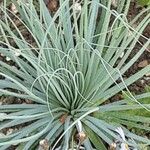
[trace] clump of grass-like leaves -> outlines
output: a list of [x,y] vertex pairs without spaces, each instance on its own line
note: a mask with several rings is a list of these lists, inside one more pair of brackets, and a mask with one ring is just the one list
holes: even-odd
[[[128,114],[129,110],[141,110],[150,111],[150,104],[146,103],[142,104],[142,99],[150,96],[150,92],[135,96],[130,93],[127,87],[150,71],[150,65],[144,68],[127,78],[123,78],[124,73],[128,70],[146,49],[150,45],[150,40],[143,36],[142,32],[150,22],[150,13],[148,8],[139,14],[134,20],[129,23],[126,18],[130,2],[130,0],[118,0],[118,5],[114,11],[111,7],[111,0],[84,0],[81,4],[81,11],[74,0],[71,6],[69,0],[59,0],[60,7],[56,13],[52,15],[46,7],[43,1],[39,0],[39,11],[34,6],[32,0],[25,2],[12,0],[19,12],[20,17],[7,10],[5,6],[1,8],[5,15],[4,19],[0,21],[0,30],[3,40],[0,44],[0,53],[9,58],[15,63],[15,67],[10,66],[4,61],[0,61],[0,95],[13,96],[25,100],[31,100],[31,104],[24,103],[20,104],[16,104],[0,105],[0,131],[10,128],[17,127],[19,128],[10,134],[0,136],[0,150],[6,149],[11,145],[19,145],[18,148],[25,150],[38,148],[40,141],[45,140],[44,142],[54,150],[57,146],[62,150],[66,150],[70,148],[83,146],[87,150],[97,149],[101,150],[106,149],[104,142],[110,145],[117,140],[122,146],[139,148],[140,144],[145,145],[150,145],[150,140],[146,138],[132,133],[123,126],[129,125],[133,127],[150,131],[150,128],[144,125],[150,122],[150,118],[140,115],[132,114]],[[31,44],[26,38],[9,14],[19,20],[33,39],[34,44]],[[128,100],[125,99],[107,104],[107,100],[124,89]],[[131,59],[127,59],[138,41],[141,46],[140,50]],[[141,22],[135,28],[135,24],[143,13],[147,13]],[[142,45],[138,40],[141,36],[146,42]],[[13,38],[13,44],[9,41]],[[12,25],[15,30],[11,31]],[[133,103],[128,103],[130,99]]]

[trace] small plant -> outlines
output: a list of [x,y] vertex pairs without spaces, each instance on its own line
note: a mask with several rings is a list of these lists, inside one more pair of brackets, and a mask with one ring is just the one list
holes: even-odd
[[[46,7],[43,1],[39,1],[39,11],[33,4],[33,0],[16,2],[18,1],[13,0],[13,2],[19,12],[20,17],[9,10],[5,7],[6,1],[1,9],[5,15],[4,19],[0,21],[0,30],[4,41],[1,41],[0,53],[9,58],[15,66],[10,65],[4,61],[0,61],[0,94],[4,96],[12,96],[22,100],[22,104],[6,104],[0,105],[0,129],[1,133],[0,140],[0,150],[6,149],[12,145],[17,145],[19,149],[23,150],[43,148],[55,150],[57,148],[63,150],[84,148],[87,150],[97,149],[98,150],[106,150],[107,144],[114,148],[117,146],[123,147],[127,149],[132,148],[140,149],[140,146],[146,146],[150,144],[150,139],[137,135],[129,131],[124,125],[130,124],[133,127],[149,131],[150,129],[144,125],[150,122],[150,118],[148,117],[127,113],[131,110],[141,110],[150,111],[150,102],[142,103],[141,98],[145,98],[150,96],[149,92],[142,94],[133,96],[130,92],[127,87],[150,71],[150,65],[149,65],[127,78],[122,78],[125,73],[147,48],[150,44],[150,40],[141,34],[150,22],[150,13],[144,17],[142,21],[135,27],[135,23],[144,13],[149,12],[149,9],[143,10],[134,20],[129,23],[126,18],[130,2],[130,0],[118,0],[115,10],[111,10],[111,0],[95,0],[91,1],[87,0],[77,4],[74,0],[72,5],[68,0],[59,0],[59,8],[55,14],[51,14]],[[10,16],[10,14],[20,21],[34,40],[31,44],[15,23]],[[125,98],[119,101],[107,103],[110,98],[125,89],[128,93],[124,92],[128,98],[128,102]],[[141,46],[141,48],[133,58],[127,59],[138,41]],[[15,128],[12,133],[5,135],[3,131],[11,128]],[[146,42],[142,45],[138,40],[141,36]],[[30,104],[25,101],[30,99]],[[12,25],[15,30],[11,31]],[[128,103],[131,99],[132,104]]]

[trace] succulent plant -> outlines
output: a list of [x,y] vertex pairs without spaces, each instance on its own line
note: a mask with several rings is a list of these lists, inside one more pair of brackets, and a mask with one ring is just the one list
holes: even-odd
[[[21,103],[5,104],[0,105],[0,130],[2,134],[0,137],[0,150],[6,149],[12,145],[17,145],[19,149],[27,150],[30,149],[37,149],[46,145],[46,149],[57,149],[66,150],[76,147],[77,149],[84,148],[87,150],[97,149],[104,150],[110,145],[116,145],[112,143],[120,143],[120,146],[134,147],[138,148],[139,144],[148,145],[150,141],[148,138],[137,135],[131,132],[125,127],[129,124],[137,128],[149,131],[150,128],[143,125],[150,122],[150,118],[140,115],[130,114],[127,110],[141,110],[150,111],[150,103],[148,102],[143,104],[141,98],[145,98],[150,96],[150,92],[145,93],[133,96],[127,87],[150,71],[150,64],[129,77],[124,78],[126,72],[136,61],[147,48],[150,44],[150,40],[141,34],[150,22],[150,13],[148,13],[135,28],[135,24],[144,13],[149,11],[148,8],[144,10],[130,22],[127,21],[127,16],[130,0],[118,0],[115,8],[112,8],[112,1],[98,0],[86,0],[79,2],[74,1],[71,6],[69,0],[59,0],[59,9],[53,14],[48,10],[43,1],[39,1],[39,9],[35,8],[32,0],[24,1],[12,1],[18,11],[19,15],[12,12],[4,5],[1,9],[5,15],[4,20],[0,20],[0,31],[4,41],[0,41],[0,53],[9,58],[13,62],[14,66],[5,61],[0,61],[0,94],[4,96],[12,96],[20,99]],[[128,103],[126,99],[118,100],[114,102],[108,100],[112,97],[123,90],[126,95],[132,102],[132,104]],[[33,41],[28,41],[28,39],[16,25],[10,14],[20,21]],[[137,42],[142,46],[133,57],[129,57]],[[10,128],[14,130],[9,134],[4,134],[4,131]],[[145,38],[146,43],[140,43],[139,38]],[[12,25],[16,30],[11,30]],[[124,139],[120,136],[124,133]],[[9,41],[13,39],[13,44]],[[26,103],[28,99],[31,103]]]

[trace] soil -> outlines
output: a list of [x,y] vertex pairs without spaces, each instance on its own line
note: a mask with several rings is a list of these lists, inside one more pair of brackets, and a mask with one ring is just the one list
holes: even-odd
[[[149,64],[150,64],[150,45],[140,57],[132,66],[126,73],[126,77],[128,77],[135,73],[139,70],[140,70]],[[135,93],[138,94],[142,93],[145,89],[146,86],[150,86],[150,73],[146,75],[142,78],[134,83],[130,86],[129,87],[130,90]],[[136,1],[132,1],[134,2],[131,2],[130,9],[128,15],[128,19],[130,20],[132,19],[137,15],[144,9],[145,9],[145,8],[138,5]],[[129,58],[129,59],[131,58],[140,50],[141,46],[140,44],[137,44],[131,54]],[[143,34],[145,37],[150,38],[150,24],[145,30]],[[144,38],[140,38],[140,42],[143,43],[145,42],[145,39]]]

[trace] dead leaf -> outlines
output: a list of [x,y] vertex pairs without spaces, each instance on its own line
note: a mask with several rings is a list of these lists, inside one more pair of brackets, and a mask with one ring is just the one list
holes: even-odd
[[63,124],[67,118],[68,116],[67,112],[66,114],[64,114],[60,117],[59,121]]
[[143,68],[148,65],[148,61],[146,60],[142,60],[144,61],[141,61],[138,65],[139,68]]

